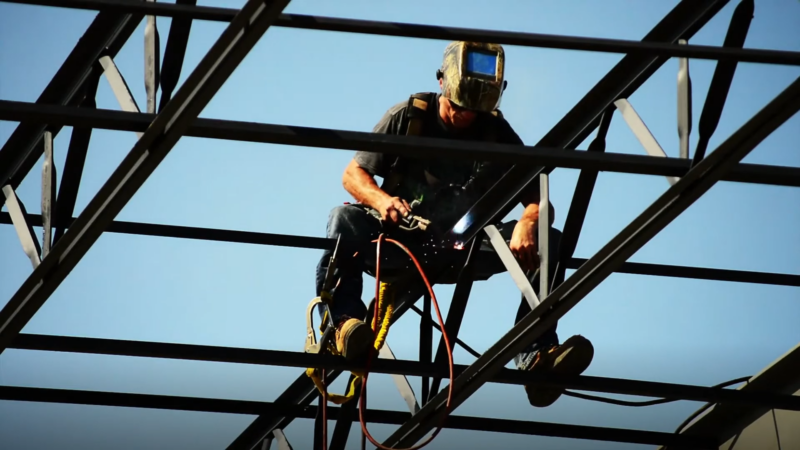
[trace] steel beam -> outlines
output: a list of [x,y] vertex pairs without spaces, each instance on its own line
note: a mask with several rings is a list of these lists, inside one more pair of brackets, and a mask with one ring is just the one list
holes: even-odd
[[523,296],[532,310],[540,304],[540,300],[537,295],[528,277],[519,264],[502,235],[494,225],[485,227],[484,231],[490,239],[490,243],[505,267],[512,280]]
[[[62,105],[77,105],[81,103],[86,92],[85,86],[93,77],[93,66],[103,52],[112,56],[116,54],[131,35],[142,19],[141,15],[113,12],[100,12],[37,100],[35,104]],[[21,123],[0,150],[0,185],[10,184],[15,189],[29,172],[43,152],[43,144],[42,139],[46,124],[38,123]],[[59,126],[47,126],[55,137],[60,130]]]
[[[542,164],[567,168],[658,176],[684,176],[692,164],[679,158],[660,158],[651,156],[581,151],[564,151],[559,147],[495,144],[404,136],[386,135],[362,132],[208,119],[198,119],[185,131],[184,136],[342,150],[361,150],[418,157],[426,157],[434,153],[443,157],[462,159],[476,159],[527,164]],[[137,132],[144,132],[156,116],[143,113],[63,107],[0,100],[0,120],[49,123],[73,126]],[[724,179],[725,181],[800,187],[800,168],[751,164],[738,164]]]
[[[677,127],[679,139],[679,153],[680,157],[685,159],[689,158],[689,141],[692,128],[692,97],[691,80],[689,68],[689,58],[678,58],[679,66],[677,78]],[[687,45],[687,40],[680,40],[678,44]]]
[[[426,293],[423,297],[423,304],[422,315],[420,315],[419,336],[419,361],[423,363],[433,363],[432,346],[433,337],[432,330],[429,324],[432,320],[431,310],[432,302],[430,294]],[[422,377],[421,382],[421,396],[423,404],[427,401],[430,396],[430,379],[427,377]]]
[[[342,450],[346,448],[353,421],[357,419],[357,409],[359,404],[360,392],[356,392],[354,398],[341,407],[341,412],[337,420],[333,435],[328,445],[328,450]],[[420,408],[415,395],[413,389],[406,376],[401,374],[390,374],[401,396],[408,407],[411,414],[415,414]],[[379,358],[391,360],[397,359],[386,341],[379,351]],[[429,333],[432,327],[429,323],[424,323]],[[348,386],[352,381],[352,375],[348,383]]]
[[[469,252],[458,276],[448,312],[445,321],[445,329],[450,339],[459,340],[458,337],[472,287],[473,283],[474,266],[481,244],[480,240],[477,238],[466,244],[469,246]],[[438,344],[433,363],[437,367],[444,367],[447,362],[447,347],[443,336],[441,336]],[[431,381],[431,385],[429,396],[423,400],[426,402],[436,394],[438,393],[441,382],[441,378],[435,376]],[[477,358],[480,354],[472,354]]]
[[[144,54],[145,58],[144,71],[144,76],[146,96],[146,111],[152,114],[156,113],[156,101],[160,77],[160,38],[157,26],[157,17],[149,14],[146,19],[146,24],[144,32]],[[157,0],[146,0],[153,3]]]
[[[702,160],[711,137],[716,129],[724,107],[737,65],[736,61],[726,61],[717,63],[706,97],[705,103],[699,120],[698,141],[693,160],[694,165]],[[742,0],[737,6],[734,11],[723,46],[727,48],[742,48],[747,36],[754,11],[754,0]]]
[[282,430],[278,429],[273,432],[274,437],[277,442],[278,450],[293,450],[286,437]]
[[665,193],[555,290],[454,381],[452,397],[448,399],[447,392],[439,394],[406,423],[384,441],[383,445],[394,447],[412,445],[433,429],[445,413],[447,402],[451,411],[457,408],[487,380],[516,355],[552,326],[593,289],[612,273],[614,269],[637,251],[720,180],[723,173],[743,158],[776,129],[800,110],[800,77],[780,94]]
[[[426,319],[430,326],[440,332],[441,332],[441,327],[438,322],[434,320],[430,317],[425,318],[423,312],[417,306],[412,304],[409,308],[409,310],[414,312],[422,318]],[[468,353],[476,358],[481,355],[459,338],[455,337],[453,340],[456,344],[462,348]],[[458,289],[457,285],[455,289]]]
[[[559,256],[553,285],[561,284],[565,278],[567,264],[572,258],[577,246],[599,172],[585,169],[579,175],[564,225],[559,251]],[[606,137],[615,110],[609,109],[603,113],[596,135],[588,147],[587,152],[605,152],[606,146]]]
[[[170,410],[197,411],[246,415],[261,414],[283,414],[295,418],[312,419],[317,415],[318,406],[290,406],[266,402],[187,397],[40,388],[0,386],[0,399],[14,401],[110,406]],[[713,441],[708,439],[659,432],[526,421],[494,419],[464,416],[452,416],[447,420],[446,428],[453,429],[496,432],[525,435],[533,435],[654,445],[673,445],[682,448],[713,449]],[[365,419],[370,422],[384,424],[401,424],[409,414],[400,411],[378,410],[364,411]],[[343,408],[328,407],[328,414],[332,420],[338,418]]]
[[15,190],[9,185],[5,185],[2,189],[5,199],[5,203],[8,210],[9,223],[13,224],[23,249],[31,262],[33,268],[36,269],[41,263],[41,248],[28,217],[27,211],[23,203],[17,196]]
[[41,196],[42,226],[43,228],[41,258],[45,258],[50,250],[52,243],[53,216],[56,210],[56,196],[57,170],[54,163],[54,145],[52,132],[46,130],[43,137],[44,145],[44,159],[42,169]]
[[[334,248],[335,240],[317,237],[239,231],[168,225],[121,221],[113,221],[105,232],[124,234],[237,243],[325,250]],[[800,287],[800,275],[762,272],[732,270],[698,267],[627,262],[614,271],[618,273],[736,282]],[[582,258],[568,258],[563,260],[566,268],[577,269],[587,260]],[[31,226],[41,226],[41,215],[27,214],[28,220]],[[10,214],[0,212],[0,224],[13,224]],[[434,328],[439,329],[438,323],[432,322]],[[64,223],[68,227],[73,218]],[[466,346],[459,339],[459,345]],[[474,350],[466,349],[475,355]]]
[[[58,209],[55,211],[54,224],[56,228],[53,239],[53,245],[60,239],[67,227],[72,220],[78,193],[93,128],[85,127],[74,127],[71,136],[57,198]],[[83,98],[78,107],[96,109],[96,93],[100,77],[102,73],[99,64],[94,66],[94,69],[83,85]]]
[[[139,113],[140,109],[133,96],[124,77],[119,70],[111,56],[104,55],[99,58],[99,63],[103,69],[103,73],[111,88],[122,110],[131,113]],[[140,138],[144,131],[137,131],[137,136]],[[148,117],[156,118],[153,113]]]
[[38,266],[0,312],[0,352],[6,348],[60,284],[168,153],[190,125],[287,4],[289,0],[277,0],[267,3],[261,0],[250,0],[225,30],[162,113],[158,115],[130,152],[52,251],[50,256]]
[[[342,358],[330,355],[285,351],[122,340],[28,334],[21,334],[10,348],[24,350],[152,358],[304,368],[309,367],[324,367],[328,371],[345,371],[364,369],[361,365],[348,362]],[[758,390],[744,391],[710,387],[602,377],[583,376],[567,378],[533,374],[518,370],[504,368],[490,378],[489,382],[517,386],[532,383],[582,391],[642,396],[702,402],[725,403],[800,411],[800,398],[789,395],[764,392]],[[420,377],[425,376],[447,377],[448,369],[432,364],[425,364],[409,360],[395,360],[380,358],[372,362],[372,373]],[[463,373],[469,366],[456,364],[454,368],[456,375]],[[313,392],[318,395],[316,389],[312,387]]]
[[[172,19],[160,75],[161,93],[161,97],[158,110],[160,112],[171,98],[172,94],[177,86],[182,68],[192,24],[192,19],[180,17]],[[193,6],[196,4],[196,0],[176,0],[176,4]]]
[[[614,102],[614,103],[631,130],[650,156],[666,158],[668,156],[652,134],[644,122],[627,99],[620,99]],[[673,186],[678,181],[679,177],[667,177],[667,181]],[[681,159],[685,159],[682,154]]]
[[[385,22],[290,14],[282,14],[274,26],[302,29],[430,39],[494,42],[500,44],[538,47],[555,49],[634,54],[664,57],[677,57],[772,64],[800,65],[800,53],[774,50],[748,49],[693,45],[681,46],[671,43],[567,36],[448,27],[407,23]],[[133,0],[1,0],[7,2],[105,11],[126,12],[168,17],[228,22],[236,13],[236,9],[164,3],[149,3]]]
[[[412,387],[405,375],[396,374],[392,374],[392,377],[399,392],[412,414],[416,413],[420,407],[417,401]],[[384,343],[384,345],[381,349],[379,354],[380,358],[392,360],[396,360],[397,359],[387,343]]]

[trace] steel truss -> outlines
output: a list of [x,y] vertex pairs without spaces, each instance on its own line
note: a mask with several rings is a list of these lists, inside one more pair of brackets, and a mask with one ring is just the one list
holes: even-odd
[[[329,369],[328,380],[356,367],[337,357],[278,351],[21,334],[23,328],[103,232],[319,249],[334,248],[332,239],[115,221],[115,217],[182,136],[197,137],[421,156],[433,153],[449,157],[513,162],[513,168],[472,207],[465,223],[464,240],[473,242],[466,261],[449,256],[463,264],[445,326],[450,335],[457,336],[471,287],[472,260],[482,251],[474,239],[487,225],[511,210],[523,188],[546,177],[556,166],[582,170],[565,224],[555,282],[543,281],[537,306],[482,356],[456,337],[455,341],[478,358],[472,365],[456,367],[453,408],[457,407],[486,382],[522,385],[532,383],[579,390],[722,403],[756,411],[774,408],[800,411],[800,397],[762,390],[737,390],[584,376],[560,379],[502,368],[520,350],[535,339],[613,272],[800,287],[800,276],[794,275],[625,262],[628,258],[719,181],[800,187],[800,169],[739,163],[759,143],[800,109],[800,78],[705,158],[705,148],[717,125],[738,61],[800,66],[800,53],[742,48],[753,12],[753,0],[742,0],[737,6],[723,47],[688,45],[687,41],[729,2],[725,0],[681,1],[641,42],[481,30],[282,14],[289,0],[249,0],[241,10],[195,6],[196,0],[178,0],[173,4],[134,0],[2,0],[7,2],[96,10],[98,15],[36,103],[0,101],[0,120],[22,122],[0,150],[0,180],[10,213],[0,214],[0,223],[14,224],[35,269],[0,313],[0,354],[7,348]],[[535,146],[489,145],[323,129],[202,119],[196,117],[270,26],[434,39],[487,41],[524,46],[622,53],[626,56]],[[273,403],[32,388],[0,387],[0,399],[235,413],[259,416],[227,449],[252,449],[275,438],[287,446],[282,430],[295,418],[318,418],[317,407],[310,406],[317,394],[311,381],[303,374]],[[424,377],[421,409],[410,399],[413,414],[371,409],[364,414],[369,422],[401,425],[383,445],[407,447],[419,441],[439,423],[447,394],[438,388],[443,377],[444,342],[431,354],[432,324],[427,298],[422,312],[414,304],[423,293],[420,285],[405,279],[394,320],[410,309],[422,315],[420,362],[383,359],[374,362],[373,372]],[[574,252],[599,171],[667,176],[672,187],[590,259],[575,258]],[[717,448],[731,430],[713,435],[668,433],[493,419],[450,415],[445,426],[451,428],[649,444],[685,448]],[[666,158],[654,146],[627,99],[670,57],[681,58],[679,127],[681,135],[681,158]],[[137,132],[140,139],[82,213],[71,217],[92,128]],[[146,83],[148,100],[145,112],[139,112],[112,60],[146,15]],[[700,140],[693,158],[689,159],[690,89],[687,57],[719,61],[700,120]],[[177,86],[192,20],[227,21],[227,29],[181,87]],[[615,107],[625,108],[625,118],[651,156],[606,153],[605,137]],[[42,216],[29,214],[13,192],[44,153]],[[52,139],[64,125],[74,127],[58,198],[54,198],[56,175],[52,163]],[[355,401],[328,412],[338,421],[330,448],[343,449],[351,425]],[[125,111],[97,110],[94,98],[99,77],[107,75]],[[161,67],[154,16],[174,17]],[[596,128],[598,132],[587,151],[574,151]],[[44,242],[40,245],[31,227],[44,226]],[[157,85],[163,90],[160,105],[155,103]],[[577,270],[565,280],[566,268]]]

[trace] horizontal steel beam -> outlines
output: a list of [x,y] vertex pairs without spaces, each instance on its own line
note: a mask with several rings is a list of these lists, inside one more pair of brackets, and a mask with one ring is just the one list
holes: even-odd
[[[333,249],[336,241],[332,239],[315,237],[192,227],[121,221],[113,221],[105,231],[112,233],[213,241],[313,249]],[[710,280],[800,287],[800,275],[684,266],[626,262],[614,271],[619,273]],[[582,258],[571,258],[565,263],[568,269],[577,269],[588,260]],[[28,218],[32,226],[41,226],[41,215],[29,214]],[[13,224],[9,213],[0,212],[0,224]]]
[[[655,56],[674,57],[787,65],[800,65],[800,52],[759,49],[745,49],[698,45],[681,45],[666,43],[624,40],[475,29],[406,23],[374,21],[290,14],[282,14],[275,25],[289,28],[430,39],[478,41],[514,45],[569,50],[637,54],[646,54]],[[214,21],[231,21],[238,9],[122,0],[1,0],[6,2],[107,11],[136,13],[150,15]]]
[[[684,176],[690,168],[691,161],[679,158],[667,158],[630,154],[577,151],[566,151],[556,148],[460,141],[305,127],[210,119],[197,119],[186,131],[185,136],[343,150],[361,150],[428,158],[432,153],[445,158],[476,159],[579,169],[658,176]],[[156,115],[113,110],[78,108],[0,100],[0,120],[32,122],[135,132],[145,132]],[[800,168],[739,163],[722,179],[727,181],[800,187]]]
[[[348,362],[339,356],[284,351],[152,342],[25,334],[20,334],[10,348],[24,350],[45,351],[142,357],[304,368],[313,367],[340,371],[363,370],[362,366]],[[566,377],[550,376],[510,369],[502,369],[489,380],[493,383],[515,385],[534,383],[549,386],[585,391],[664,398],[678,400],[737,404],[800,411],[800,397],[753,390],[747,391],[699,386],[590,376]],[[448,371],[431,363],[424,363],[408,360],[375,359],[371,366],[371,373],[378,373],[410,376],[448,378]],[[454,367],[457,376],[468,367],[457,363]]]
[[[0,386],[0,400],[90,405],[205,412],[249,415],[264,414],[279,414],[294,418],[313,419],[317,416],[317,406],[284,405],[266,402],[142,394],[22,387]],[[606,441],[658,445],[678,446],[682,448],[692,448],[713,449],[716,443],[710,439],[659,432],[539,422],[498,419],[464,416],[450,416],[445,428],[468,430]],[[372,423],[400,425],[410,416],[406,412],[370,409],[364,412],[365,420]],[[328,420],[337,420],[342,408],[330,406],[326,409]]]

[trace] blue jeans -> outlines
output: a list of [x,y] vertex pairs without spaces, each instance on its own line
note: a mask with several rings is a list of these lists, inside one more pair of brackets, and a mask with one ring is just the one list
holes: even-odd
[[[340,249],[334,274],[334,285],[339,284],[332,291],[331,315],[335,324],[345,317],[366,320],[367,308],[361,298],[363,286],[363,273],[366,267],[363,249],[355,256],[357,249],[347,247],[344,241],[368,242],[377,238],[382,231],[381,221],[368,213],[362,205],[346,205],[336,207],[331,211],[327,226],[327,237],[334,239],[341,237]],[[519,368],[525,369],[529,366],[539,349],[548,348],[559,343],[556,331],[557,325],[555,325],[524,351],[515,357],[515,362]],[[476,265],[490,275],[505,272],[505,268],[493,251],[481,251]],[[557,229],[551,228],[549,246],[550,280],[554,280],[561,234]],[[316,295],[320,296],[332,250],[325,250],[316,268]],[[531,309],[526,299],[521,295],[521,300],[514,323],[519,322]],[[537,271],[533,273],[528,272],[529,279],[538,296],[539,278]],[[500,225],[501,231],[509,242],[511,226]],[[488,241],[483,243],[482,247],[488,247]]]

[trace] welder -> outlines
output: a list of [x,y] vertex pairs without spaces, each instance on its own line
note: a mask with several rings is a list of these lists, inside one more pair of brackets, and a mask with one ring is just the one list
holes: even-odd
[[[343,186],[357,202],[334,208],[330,214],[327,226],[327,237],[344,241],[369,242],[384,232],[408,225],[410,216],[428,219],[433,223],[450,223],[456,219],[510,168],[510,164],[458,159],[400,157],[374,152],[358,151],[343,172]],[[523,145],[522,141],[498,109],[506,87],[504,50],[501,45],[470,42],[452,42],[445,48],[442,66],[436,72],[441,91],[415,94],[390,108],[372,130],[377,133]],[[364,251],[341,253],[334,274],[336,287],[331,290],[330,315],[335,328],[336,350],[347,359],[356,359],[367,351],[375,338],[373,330],[366,321],[367,309],[361,298],[365,265]],[[516,366],[522,370],[573,375],[581,374],[590,364],[594,352],[592,344],[582,336],[573,336],[561,344],[554,326],[515,358]],[[520,197],[524,210],[507,240],[510,249],[538,292],[538,255],[539,183],[536,179]],[[530,385],[525,387],[530,403],[538,407],[549,406],[559,398],[563,390]],[[550,280],[554,279],[560,233],[550,222]],[[326,251],[319,262],[316,273],[317,295],[321,293],[332,251]],[[523,296],[514,321],[520,321],[531,309]],[[379,186],[375,176],[384,179]]]

